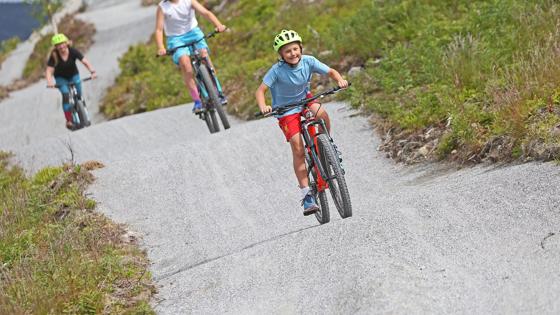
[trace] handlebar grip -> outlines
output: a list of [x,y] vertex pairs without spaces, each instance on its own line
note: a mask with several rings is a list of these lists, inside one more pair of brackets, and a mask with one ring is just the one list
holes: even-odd
[[263,114],[263,113],[259,111],[260,112],[255,112],[254,115],[255,118],[264,117],[269,117],[273,115],[277,114],[277,112],[273,110],[274,111],[272,111],[268,113]]

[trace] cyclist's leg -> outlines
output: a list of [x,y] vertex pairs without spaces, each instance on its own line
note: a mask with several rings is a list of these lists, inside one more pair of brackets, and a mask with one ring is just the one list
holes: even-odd
[[77,74],[75,76],[74,75],[70,81],[74,83],[76,88],[77,94],[79,95],[77,95],[81,100],[82,94],[82,88],[80,76],[81,75]]
[[284,134],[286,139],[290,143],[292,154],[294,171],[298,181],[299,186],[302,188],[309,186],[305,164],[305,151],[301,134],[301,128],[300,113],[288,115],[280,118],[278,122],[280,127]]
[[199,93],[194,78],[194,74],[189,56],[185,54],[180,57],[178,63],[180,68],[184,83],[187,88],[192,99],[194,103],[193,111],[200,110],[202,107]]
[[68,85],[69,81],[67,79],[60,77],[55,77],[56,84],[58,85],[58,88],[62,95],[62,100],[63,110],[67,124],[67,128],[71,123],[72,125],[72,115],[70,109],[69,90]]
[[179,58],[179,67],[181,71],[182,77],[186,87],[188,88],[191,95],[193,99],[200,99],[200,97],[196,85],[194,78],[194,72],[192,66],[191,61],[189,56],[185,54]]
[[298,133],[292,136],[289,141],[291,147],[293,160],[293,166],[296,177],[300,188],[304,188],[309,186],[309,180],[308,182],[307,172],[305,164],[305,150],[301,133]]
[[[192,99],[195,103],[195,108],[197,109],[201,108],[201,104],[200,97],[196,84],[194,80],[194,74],[191,63],[190,57],[191,53],[187,47],[183,47],[176,50],[173,56],[173,62],[180,68],[182,76],[184,83],[187,88]],[[183,35],[177,36],[171,36],[167,38],[167,47],[170,49],[180,46],[192,40],[190,32]]]
[[310,110],[320,119],[324,120],[327,128],[329,135],[331,130],[330,125],[330,118],[324,107],[319,103],[313,103],[307,105]]

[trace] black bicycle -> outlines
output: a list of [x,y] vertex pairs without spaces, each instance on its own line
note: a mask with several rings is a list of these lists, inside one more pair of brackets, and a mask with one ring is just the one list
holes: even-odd
[[229,129],[230,125],[228,118],[222,106],[217,88],[218,84],[214,69],[210,65],[208,57],[203,57],[200,51],[196,48],[196,44],[204,39],[211,38],[219,32],[214,31],[195,41],[179,46],[167,51],[165,55],[173,55],[177,49],[187,47],[193,53],[190,57],[194,73],[195,82],[202,101],[203,110],[196,113],[200,119],[205,121],[210,132],[213,133],[220,131],[220,126],[216,116],[217,112],[223,125],[224,129]]
[[[324,121],[316,117],[311,110],[305,107],[301,116],[301,131],[304,140],[306,168],[311,190],[315,197],[319,202],[319,211],[315,213],[316,218],[322,224],[330,222],[329,208],[326,189],[330,190],[332,198],[339,213],[342,218],[352,217],[352,209],[350,197],[345,179],[345,172],[342,166],[342,157],[327,129]],[[315,100],[338,92],[342,88],[336,87],[327,91],[291,104],[282,105],[267,114],[257,113],[254,115],[267,117],[273,115],[281,115],[294,108],[309,104]]]
[[[91,121],[84,98],[77,93],[76,86],[74,82],[68,82],[70,111],[71,113],[73,126],[71,130],[73,131],[87,127],[91,125]],[[83,82],[87,81],[92,80],[92,77],[79,79]],[[60,88],[60,85],[55,85],[54,88]]]

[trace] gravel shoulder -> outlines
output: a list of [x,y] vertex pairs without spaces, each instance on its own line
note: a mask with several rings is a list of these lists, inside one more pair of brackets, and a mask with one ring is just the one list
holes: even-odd
[[[94,172],[97,180],[89,190],[101,211],[139,234],[152,262],[151,270],[159,287],[159,293],[154,303],[158,314],[209,313],[523,313],[556,314],[560,312],[560,169],[554,163],[534,163],[500,166],[480,166],[460,170],[432,165],[409,167],[394,164],[376,149],[379,143],[367,120],[341,103],[326,104],[333,121],[334,137],[343,154],[354,211],[353,218],[341,220],[332,209],[333,221],[321,227],[312,217],[303,217],[287,144],[273,119],[234,123],[230,130],[209,135],[203,122],[190,113],[190,106],[180,106],[105,122],[98,117],[92,127],[71,134],[65,130],[57,92],[46,90],[42,82],[15,93],[0,104],[0,148],[12,150],[28,172],[72,158],[78,162],[96,158],[107,166]],[[118,73],[117,59],[131,43],[147,39],[153,24],[152,12],[139,7],[136,1],[98,1],[82,17],[95,23],[98,30],[95,43],[88,55],[100,73],[100,79],[84,86],[93,112],[98,98]]]

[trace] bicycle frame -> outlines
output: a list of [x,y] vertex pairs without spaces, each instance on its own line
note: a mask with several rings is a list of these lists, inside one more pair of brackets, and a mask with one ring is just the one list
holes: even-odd
[[307,161],[309,168],[307,171],[308,177],[312,169],[315,169],[317,176],[317,192],[325,191],[328,187],[328,181],[332,178],[326,178],[326,172],[319,161],[319,154],[317,151],[318,146],[317,143],[317,136],[322,133],[326,134],[330,140],[331,138],[328,132],[324,120],[316,118],[310,110],[309,108],[305,108],[301,115],[302,124],[301,131],[304,141],[307,155],[311,160]]

